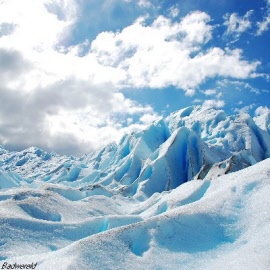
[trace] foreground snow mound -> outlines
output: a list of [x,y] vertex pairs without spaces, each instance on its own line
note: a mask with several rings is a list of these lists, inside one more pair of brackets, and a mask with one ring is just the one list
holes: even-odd
[[109,197],[98,195],[79,200],[67,199],[76,189],[62,190],[62,195],[70,195],[62,196],[52,189],[53,184],[45,184],[38,189],[17,187],[4,190],[0,193],[0,261],[11,263],[37,263],[37,269],[164,269],[269,269],[270,231],[270,158],[240,171],[211,180],[195,180],[183,184],[173,190],[155,194],[145,201],[141,202],[133,198],[126,198],[120,195]]

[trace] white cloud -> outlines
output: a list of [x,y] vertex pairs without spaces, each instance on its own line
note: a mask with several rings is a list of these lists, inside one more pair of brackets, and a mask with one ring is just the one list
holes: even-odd
[[261,35],[265,32],[269,30],[270,26],[270,1],[268,0],[267,2],[266,13],[262,21],[257,23],[258,30],[257,31],[257,35]]
[[261,35],[265,32],[268,31],[268,30],[270,26],[270,13],[266,16],[265,16],[263,21],[262,22],[258,22],[257,24],[258,28],[257,35]]
[[[100,33],[92,43],[87,40],[69,47],[65,45],[73,30],[74,25],[80,14],[75,0],[27,0],[23,1],[13,0],[1,0],[0,5],[0,118],[0,142],[14,147],[22,147],[36,145],[46,149],[50,148],[62,153],[66,151],[75,154],[80,154],[85,151],[93,149],[113,140],[117,140],[124,132],[141,129],[158,116],[150,106],[142,106],[127,98],[119,91],[123,86],[161,88],[171,85],[184,89],[187,95],[193,95],[196,88],[208,78],[219,76],[245,79],[253,75],[259,63],[242,60],[242,51],[217,48],[202,49],[212,37],[211,17],[202,11],[191,12],[176,23],[161,15],[148,25],[145,18],[140,17],[131,25],[119,31]],[[222,107],[222,101],[217,100],[214,105]],[[151,2],[139,1],[141,5],[147,6]],[[132,117],[140,120],[132,122]],[[134,123],[126,128],[127,123]]]
[[262,33],[267,32],[270,27],[270,15],[268,16],[266,16],[262,22],[258,22],[257,27],[258,25],[258,29],[257,33],[258,35],[262,35]]
[[94,54],[100,64],[113,67],[124,70],[126,74],[125,84],[134,87],[143,87],[160,88],[173,85],[186,91],[195,88],[209,78],[219,76],[245,79],[252,76],[260,62],[249,62],[242,59],[242,51],[238,49],[232,50],[215,47],[203,52],[200,48],[212,38],[212,26],[209,25],[210,18],[206,13],[197,11],[191,13],[184,17],[181,21],[174,23],[169,19],[162,16],[158,17],[151,25],[147,26],[143,19],[138,20],[132,25],[124,29],[120,32],[104,32],[98,35],[92,44],[91,53]]
[[202,92],[207,96],[214,95],[216,94],[216,90],[214,89],[208,89]]
[[208,24],[210,21],[210,16],[207,14],[203,12],[198,11],[194,11],[185,16],[182,20],[179,25],[180,27],[180,31],[185,34],[184,41],[184,42],[188,42],[192,44],[197,43],[201,44],[204,43],[208,42],[212,37],[212,26]]
[[180,11],[179,8],[175,7],[177,6],[173,6],[169,9],[170,15],[170,16],[174,18],[178,16]]
[[[253,103],[252,104],[245,106],[241,108],[236,108],[235,107],[234,112],[242,114],[243,113],[249,113],[251,109],[253,109],[256,105],[257,104]],[[239,103],[240,106],[242,103]]]
[[203,106],[212,107],[217,108],[217,109],[221,108],[225,106],[225,102],[222,100],[216,100],[212,99],[210,100],[206,100],[203,102]]
[[147,125],[152,123],[154,121],[158,119],[160,117],[155,113],[149,113],[142,115],[140,118],[140,120],[142,123]]
[[229,35],[233,35],[237,38],[244,32],[251,28],[252,24],[250,20],[250,17],[254,11],[250,10],[242,17],[240,16],[236,13],[229,14],[227,13],[224,17],[225,20],[224,25],[228,27],[227,28],[226,34]]
[[245,90],[249,90],[251,93],[255,93],[257,95],[261,94],[261,91],[250,84],[246,82],[243,81],[233,80],[224,79],[224,80],[218,82],[218,85],[223,88],[226,87],[230,87],[232,86],[239,91]]
[[216,99],[209,99],[205,100],[199,99],[195,99],[193,102],[193,103],[202,104],[202,106],[210,107],[218,109],[223,108],[225,106],[225,102],[224,100]]
[[[53,46],[59,42],[60,36],[63,38],[64,30],[70,26],[74,21],[74,14],[72,10],[76,11],[76,5],[72,0],[60,1],[56,1],[53,3],[50,1],[39,1],[27,0],[23,1],[11,0],[1,0],[0,19],[0,23],[8,23],[15,25],[14,32],[10,35],[8,35],[1,39],[0,47],[8,48],[15,45],[26,53],[31,53],[30,50],[39,51],[43,51]],[[61,5],[62,12],[67,16],[61,17],[57,16],[55,9]],[[48,7],[50,7],[48,11]]]
[[269,108],[265,106],[259,106],[255,111],[255,116],[258,116],[266,113],[270,113],[270,108]]
[[186,89],[185,95],[188,96],[192,97],[193,96],[195,95],[195,89]]
[[[70,110],[63,110],[57,114],[47,116],[44,123],[49,129],[49,136],[52,138],[62,137],[64,134],[76,138],[77,142],[83,146],[79,153],[89,152],[99,148],[113,141],[119,142],[120,138],[128,131],[129,132],[141,130],[153,121],[158,116],[150,108],[138,107],[135,106],[131,107],[127,107],[128,112],[124,113],[122,108],[114,113],[105,111],[103,115],[89,107],[83,110],[78,110],[74,111]],[[140,118],[141,124],[131,124],[130,119],[128,128],[122,125],[121,118],[128,120],[130,114],[133,115],[135,114],[142,115]],[[51,146],[55,148],[55,145]]]
[[[65,39],[67,39],[78,16],[76,3],[72,0],[43,1],[27,0],[23,1],[9,0],[0,2],[0,57],[1,61],[0,70],[0,118],[1,142],[13,148],[21,148],[35,145],[47,149],[53,149],[60,153],[70,153],[79,155],[83,153],[97,148],[113,140],[119,140],[125,131],[122,120],[132,115],[140,118],[143,114],[156,115],[150,106],[143,106],[125,98],[123,94],[119,93],[116,86],[122,81],[126,79],[126,72],[121,69],[100,64],[94,54],[80,55],[81,50],[90,45],[88,41],[69,47],[65,47]],[[145,122],[133,127],[137,129],[145,127]]]
[[152,6],[150,5],[152,5],[150,1],[146,0],[139,0],[138,4],[139,6],[148,8]]
[[[61,83],[29,93],[13,93],[7,89],[0,88],[1,99],[0,120],[2,142],[9,146],[25,147],[31,145],[36,145],[45,149],[53,149],[60,153],[69,153],[80,155],[84,153],[98,148],[114,140],[117,142],[127,129],[125,128],[124,123],[130,116],[142,117],[145,113],[149,118],[157,115],[150,106],[142,106],[129,99],[126,99],[122,94],[117,92],[111,84],[98,85],[87,82],[69,80],[69,81]],[[144,122],[133,126],[136,130],[144,128],[146,123]],[[132,126],[127,130],[132,131]]]

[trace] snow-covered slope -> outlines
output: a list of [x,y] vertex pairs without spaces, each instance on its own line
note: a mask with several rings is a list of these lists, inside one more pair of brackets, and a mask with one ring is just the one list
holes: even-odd
[[112,143],[99,151],[78,158],[61,156],[33,147],[20,152],[10,152],[0,147],[0,261],[11,263],[28,263],[37,262],[37,269],[211,269],[270,269],[270,214],[269,210],[270,182],[270,135],[267,129],[269,122],[266,116],[254,120],[247,114],[228,116],[222,111],[205,107],[193,106],[174,113],[166,119],[155,122],[144,131],[124,136],[119,144]]

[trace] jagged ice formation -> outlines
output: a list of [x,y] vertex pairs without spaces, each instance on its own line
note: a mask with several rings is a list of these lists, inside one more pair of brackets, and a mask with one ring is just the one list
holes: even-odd
[[[269,114],[262,115],[253,119],[247,114],[227,116],[223,111],[207,107],[193,106],[175,112],[165,119],[160,119],[153,123],[144,131],[125,135],[118,144],[112,143],[100,150],[80,158],[61,156],[32,147],[20,152],[10,152],[0,147],[0,261],[37,261],[40,269],[142,269],[179,269],[179,263],[185,269],[228,269],[232,267],[239,269],[269,269],[270,229],[269,221],[270,169],[270,119]],[[250,250],[249,259],[245,260],[244,255]]]

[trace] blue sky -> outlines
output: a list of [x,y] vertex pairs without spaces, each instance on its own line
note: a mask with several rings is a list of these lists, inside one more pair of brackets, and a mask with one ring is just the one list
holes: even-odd
[[205,105],[225,110],[229,114],[245,112],[255,115],[269,111],[270,105],[269,97],[270,61],[269,43],[270,39],[270,0],[238,1],[228,0],[214,1],[182,0],[177,1],[135,0],[2,0],[0,6],[0,143],[9,149],[19,150],[34,145],[49,151],[53,150],[62,154],[81,155],[101,147],[111,141],[118,141],[124,133],[143,129],[156,118],[166,116],[174,111],[190,105]]

